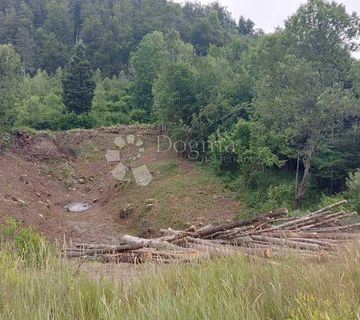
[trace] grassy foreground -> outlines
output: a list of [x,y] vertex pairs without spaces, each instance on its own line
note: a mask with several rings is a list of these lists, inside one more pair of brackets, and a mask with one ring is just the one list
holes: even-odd
[[163,268],[160,273],[150,273],[133,286],[126,288],[120,283],[109,283],[105,281],[96,281],[81,273],[76,273],[69,263],[61,259],[39,237],[33,240],[34,234],[30,232],[18,234],[14,240],[2,244],[0,251],[0,319],[82,319],[86,320],[113,319],[272,319],[314,320],[327,319],[359,319],[360,309],[360,251],[354,249],[344,254],[342,258],[328,262],[312,262],[291,258],[281,262],[254,260],[239,257],[205,262],[193,265],[176,265]]

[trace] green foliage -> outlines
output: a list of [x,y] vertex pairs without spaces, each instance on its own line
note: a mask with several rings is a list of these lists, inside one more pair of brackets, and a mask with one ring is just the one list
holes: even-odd
[[154,106],[158,117],[160,119],[165,123],[177,123],[182,122],[189,126],[192,119],[192,114],[197,110],[194,108],[195,94],[193,89],[194,79],[194,73],[190,66],[182,62],[175,62],[163,68],[154,84],[154,88],[153,90],[155,98]]
[[[275,208],[285,207],[291,210],[294,204],[295,182],[294,175],[290,172],[285,172],[278,169],[266,169],[262,170],[259,170],[250,176],[244,173],[242,173],[236,176],[228,176],[229,178],[227,183],[229,188],[237,193],[239,200],[246,204],[246,212],[250,215],[256,214],[260,212],[267,212],[272,210]],[[305,198],[305,207],[313,206],[314,199]]]
[[356,172],[352,173],[349,174],[349,177],[346,182],[347,190],[347,196],[349,200],[350,205],[357,211],[360,212],[360,171],[359,168]]
[[36,266],[45,264],[47,259],[51,253],[52,248],[33,227],[24,227],[19,224],[15,219],[11,218],[7,218],[2,226],[1,225],[0,233],[6,242],[8,247],[9,245],[12,249],[13,253],[17,255],[27,263]]
[[50,73],[55,73],[59,67],[63,68],[66,64],[69,58],[69,49],[58,39],[54,33],[47,33],[44,29],[40,28],[36,32],[37,48],[36,49],[37,63],[38,67],[43,69]]
[[21,2],[18,8],[17,15],[17,27],[15,35],[15,39],[13,40],[13,44],[16,50],[21,56],[25,71],[32,73],[35,69],[34,68],[34,49],[35,43],[32,34],[32,26],[33,14],[29,6],[25,3]]
[[92,114],[90,113],[77,114],[73,112],[68,112],[64,114],[63,115],[61,119],[60,126],[61,131],[62,130],[67,130],[77,128],[89,129],[94,127],[94,123],[96,122],[96,119],[94,119]]
[[218,173],[226,172],[229,166],[226,162],[234,163],[231,169],[236,164],[239,170],[251,178],[254,175],[261,169],[275,167],[280,167],[284,165],[284,161],[278,158],[274,151],[277,146],[277,141],[272,137],[265,134],[267,129],[263,126],[257,123],[241,119],[233,128],[222,133],[218,131],[210,137],[210,145],[209,154],[212,160],[212,164]]
[[46,8],[46,18],[42,26],[43,30],[48,34],[54,34],[56,38],[65,46],[71,45],[73,42],[73,22],[70,17],[68,13],[68,9],[66,3],[56,2],[58,3],[48,2]]
[[171,129],[171,134],[174,138],[179,139],[187,143],[187,149],[184,155],[189,155],[190,149],[195,150],[199,156],[197,160],[204,157],[206,151],[203,146],[208,144],[208,137],[218,129],[228,129],[234,124],[244,109],[245,104],[249,96],[242,96],[245,92],[243,84],[245,80],[236,77],[228,61],[224,57],[209,56],[199,57],[193,61],[175,61],[163,66],[153,86],[155,101],[154,105],[158,120]]
[[0,131],[0,152],[4,150],[5,150],[11,146],[11,138],[10,133],[3,129],[1,130]]
[[219,19],[218,11],[212,10],[208,16],[201,19],[199,21],[194,27],[192,34],[192,42],[196,50],[199,55],[207,55],[208,51],[211,44],[221,46],[225,44],[225,31],[222,26]]
[[62,80],[63,88],[64,104],[69,112],[73,112],[78,115],[85,113],[89,113],[91,111],[93,98],[94,97],[95,83],[90,65],[85,55],[85,45],[80,41],[75,48],[75,52],[65,69]]
[[298,172],[301,176],[295,194],[295,198],[299,207],[308,185],[314,161],[321,147],[334,133],[338,135],[343,134],[348,123],[354,121],[354,116],[359,113],[355,93],[348,80],[348,69],[351,65],[350,52],[353,48],[358,32],[359,19],[355,14],[351,16],[347,14],[343,6],[318,0],[311,0],[303,6],[287,21],[285,30],[259,43],[259,47],[250,54],[250,66],[257,65],[249,69],[249,73],[254,75],[255,85],[255,92],[253,120],[262,123],[267,129],[266,133],[279,141],[278,147],[275,151],[278,156],[301,161]]
[[41,102],[41,98],[37,96],[32,96],[25,101],[23,101],[23,105],[20,107],[19,112],[17,119],[16,126],[22,126],[29,127],[33,128],[37,130],[42,130],[46,129],[55,130],[59,129],[60,123],[61,123],[64,110],[61,97],[54,95],[50,94]]
[[345,181],[348,176],[348,172],[354,171],[358,168],[360,161],[360,132],[358,131],[356,122],[351,121],[349,125],[345,127],[345,131],[341,134],[333,133],[323,144],[319,146],[319,151],[314,161],[314,167],[313,176],[319,188],[323,190],[326,194],[331,194],[335,192],[340,192],[345,190]]
[[0,43],[12,43],[21,55],[26,65],[26,71],[32,73],[39,68],[45,69],[49,73],[54,73],[59,66],[63,68],[71,55],[72,48],[79,39],[83,40],[87,48],[87,54],[93,69],[100,68],[107,77],[112,77],[128,67],[130,53],[135,51],[141,40],[149,33],[156,31],[165,33],[173,29],[177,30],[183,39],[197,47],[199,51],[206,52],[210,44],[221,45],[240,35],[236,22],[232,18],[230,13],[217,3],[204,6],[189,3],[183,6],[172,1],[156,0],[144,0],[140,1],[126,0],[107,1],[97,0],[60,0],[56,1],[48,0],[37,0],[27,1],[23,0],[11,1],[5,0],[0,7]]
[[141,119],[141,112],[137,114],[135,110],[132,115],[130,111],[133,99],[131,88],[132,90],[132,85],[123,72],[118,77],[114,76],[110,79],[108,78],[102,79],[98,79],[96,87],[91,115],[95,121],[95,126],[110,126],[122,124],[129,124],[133,118]]
[[358,47],[357,39],[360,33],[360,20],[356,13],[348,14],[344,5],[333,2],[329,2],[321,0],[309,0],[306,4],[302,5],[294,15],[290,17],[286,23],[285,33],[291,45],[288,50],[297,55],[302,57],[311,62],[319,72],[322,83],[328,85],[344,80],[344,73],[348,71],[350,51],[356,51]]
[[26,77],[21,90],[23,95],[22,99],[17,105],[17,115],[15,125],[21,127],[28,127],[40,130],[48,129],[53,130],[59,130],[62,126],[64,120],[65,108],[62,98],[62,90],[61,81],[62,73],[60,68],[54,76],[50,76],[44,71],[39,70],[34,77]]
[[36,54],[35,63],[38,68],[44,69],[51,74],[55,73],[60,66],[62,69],[70,58],[73,44],[73,23],[68,13],[67,6],[65,3],[60,3],[48,2],[45,6],[38,9],[45,10],[47,14],[40,18],[44,19],[35,32],[34,39],[35,37],[35,50]]
[[134,84],[133,88],[135,95],[135,99],[134,103],[137,109],[138,108],[146,110],[149,119],[152,112],[153,99],[152,92],[152,86],[161,65],[166,56],[164,35],[159,32],[154,32],[145,36],[141,42],[140,42],[138,50],[131,56],[131,62],[134,69]]
[[266,201],[262,207],[265,212],[269,212],[270,211],[274,209],[272,208],[278,208],[285,207],[290,208],[292,207],[292,203],[294,192],[294,186],[290,181],[290,184],[270,185],[266,192],[267,201]]
[[11,45],[0,45],[0,132],[5,130],[7,128],[12,126],[14,119],[15,114],[15,110],[14,106],[17,99],[17,91],[22,79],[22,70],[21,61],[19,56]]
[[[182,155],[192,160],[204,161],[211,160],[213,168],[227,179],[239,177],[246,180],[243,186],[256,179],[259,172],[280,172],[292,176],[287,181],[274,181],[261,191],[268,206],[288,202],[291,186],[297,205],[317,201],[323,193],[328,196],[344,191],[348,174],[360,166],[358,118],[360,91],[360,64],[350,55],[358,46],[360,20],[357,14],[348,14],[343,5],[322,0],[310,0],[299,8],[285,23],[285,28],[264,36],[251,20],[241,17],[237,23],[226,10],[217,3],[206,5],[187,2],[183,5],[167,0],[116,0],[112,1],[88,0],[40,0],[20,1],[0,3],[0,43],[12,43],[0,46],[0,132],[14,125],[55,130],[151,122],[166,128],[173,141],[180,140],[186,144]],[[308,200],[311,187],[315,196]],[[57,71],[59,66],[66,67],[63,72]],[[91,72],[98,69],[94,77]]]
[[242,15],[239,19],[238,25],[238,29],[241,34],[245,35],[249,35],[254,33],[254,29],[255,23],[249,19],[245,19]]
[[[87,263],[76,273],[73,263],[58,259],[48,259],[42,268],[30,267],[12,255],[9,249],[2,247],[0,251],[0,289],[2,293],[0,297],[1,315],[4,319],[73,319],[86,320],[145,319],[154,320],[177,319],[248,319],[261,320],[266,319],[289,320],[333,320],[356,319],[359,309],[359,250],[355,247],[351,248],[351,253],[342,255],[328,262],[321,260],[321,262],[293,257],[269,262],[265,260],[246,258],[240,256],[224,259],[216,259],[195,264],[174,264],[161,268],[151,265],[142,268],[138,278],[133,278],[133,271],[116,268],[112,269],[111,281],[106,281],[107,275],[102,274],[102,268],[97,269],[97,264]],[[96,271],[96,279],[89,278],[94,276]],[[85,274],[89,270],[90,275]]]
[[[342,193],[338,193],[340,194],[329,195],[331,196],[325,195],[321,195],[321,196],[318,202],[317,206],[314,206],[314,209],[317,210],[325,207],[330,205],[341,201],[344,200],[344,194]],[[347,204],[338,207],[337,206],[338,210],[343,210],[345,211],[349,209]]]

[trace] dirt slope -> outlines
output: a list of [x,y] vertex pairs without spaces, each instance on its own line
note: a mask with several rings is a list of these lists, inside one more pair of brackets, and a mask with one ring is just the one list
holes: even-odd
[[[27,224],[34,224],[51,239],[71,238],[75,241],[96,242],[113,242],[126,232],[138,234],[143,236],[152,235],[162,227],[183,227],[187,225],[201,225],[207,223],[232,219],[241,212],[241,207],[229,192],[225,190],[220,180],[208,169],[181,159],[173,151],[157,152],[157,133],[154,129],[138,126],[124,126],[118,128],[61,132],[57,133],[18,133],[14,135],[12,149],[0,155],[0,222],[7,216],[13,216]],[[120,151],[120,161],[129,168],[147,167],[153,179],[148,186],[138,186],[130,169],[121,181],[114,178],[111,172],[120,162],[110,162],[106,157],[108,150]],[[93,207],[89,210],[81,213],[65,211],[64,207],[73,202],[89,203]],[[114,143],[115,139],[121,137],[126,141],[127,135],[134,135],[137,141],[142,141],[144,145],[138,146],[130,143],[121,149]]]

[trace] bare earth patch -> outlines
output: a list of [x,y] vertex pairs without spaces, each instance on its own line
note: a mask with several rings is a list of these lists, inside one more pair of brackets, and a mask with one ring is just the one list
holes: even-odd
[[[60,242],[65,239],[82,242],[112,243],[126,233],[144,236],[154,235],[160,228],[176,228],[191,225],[201,226],[205,224],[231,220],[241,213],[241,206],[224,187],[220,179],[207,168],[181,159],[173,152],[157,152],[157,130],[140,126],[125,126],[118,128],[87,130],[78,130],[48,134],[44,133],[33,134],[20,132],[13,136],[13,149],[0,155],[0,222],[7,216],[12,216],[22,221],[27,225],[34,225],[50,239]],[[81,212],[67,212],[65,207],[72,203],[85,203],[91,206],[88,210]],[[118,158],[128,169],[119,181],[113,177],[112,172],[119,164]],[[149,179],[151,174],[152,180],[142,187],[136,179]],[[143,149],[139,157],[139,148]],[[107,151],[115,149],[116,153]],[[145,166],[146,170],[138,171]],[[128,210],[125,216],[123,210]]]

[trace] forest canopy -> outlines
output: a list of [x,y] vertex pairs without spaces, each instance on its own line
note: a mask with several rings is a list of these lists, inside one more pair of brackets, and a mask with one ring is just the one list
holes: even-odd
[[360,20],[356,13],[349,14],[343,5],[323,0],[310,0],[289,17],[284,26],[272,34],[265,34],[250,20],[244,17],[235,20],[227,10],[216,2],[206,6],[188,2],[184,5],[165,0],[6,0],[0,2],[0,132],[15,127],[28,127],[38,130],[61,130],[138,123],[150,123],[165,127],[172,138],[184,141],[186,146],[181,155],[192,160],[209,161],[216,171],[227,179],[228,184],[242,194],[249,207],[258,208],[260,202],[264,208],[285,205],[299,206],[324,200],[328,196],[351,189],[351,194],[358,194],[360,158],[360,136],[358,128],[360,89],[360,62],[352,57],[352,52],[359,50]]

